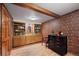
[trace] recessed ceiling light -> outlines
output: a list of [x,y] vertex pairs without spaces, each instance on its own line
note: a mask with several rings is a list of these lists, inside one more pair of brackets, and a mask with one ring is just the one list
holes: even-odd
[[38,20],[38,18],[36,17],[29,17],[30,20]]
[[36,20],[36,18],[35,17],[31,17],[31,20]]

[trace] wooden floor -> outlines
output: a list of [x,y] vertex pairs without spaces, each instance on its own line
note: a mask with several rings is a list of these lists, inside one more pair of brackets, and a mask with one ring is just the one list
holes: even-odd
[[[33,44],[24,46],[17,48],[13,49],[11,52],[11,56],[60,56],[58,54],[51,50],[46,47],[45,47],[44,43],[42,46],[42,43],[35,43],[37,44]],[[66,56],[74,56],[72,54],[68,53],[67,52]]]

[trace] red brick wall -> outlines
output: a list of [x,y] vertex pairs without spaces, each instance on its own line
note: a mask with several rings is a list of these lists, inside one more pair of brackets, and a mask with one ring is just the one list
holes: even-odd
[[62,18],[55,19],[49,22],[43,24],[42,29],[43,37],[47,36],[48,35],[53,31],[56,33],[60,31],[60,30],[63,31],[64,34],[67,35],[68,39],[68,51],[75,54],[79,55],[79,10],[75,12],[61,17]]

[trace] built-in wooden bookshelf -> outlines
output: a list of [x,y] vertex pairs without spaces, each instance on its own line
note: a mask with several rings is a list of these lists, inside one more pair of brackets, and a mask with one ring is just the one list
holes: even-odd
[[[12,46],[13,48],[18,47],[23,45],[26,45],[26,44],[31,44],[31,43],[39,42],[42,41],[42,35],[41,35],[41,24],[28,24],[28,23],[20,23],[20,22],[14,22],[14,37],[13,37],[13,46]],[[30,33],[28,33],[29,31]],[[29,27],[29,26],[31,26]],[[30,28],[30,29],[29,29]]]
[[14,24],[14,35],[24,35],[25,33],[25,23],[17,22],[13,22]]
[[34,32],[36,33],[40,33],[41,31],[41,25],[39,24],[34,24]]

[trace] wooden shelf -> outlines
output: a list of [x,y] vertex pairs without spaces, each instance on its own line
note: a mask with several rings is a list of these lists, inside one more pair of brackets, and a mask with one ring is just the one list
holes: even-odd
[[25,34],[25,23],[16,22],[12,22],[14,23],[14,35],[21,35]]
[[39,24],[34,24],[34,32],[36,33],[40,33],[41,29],[41,25]]

